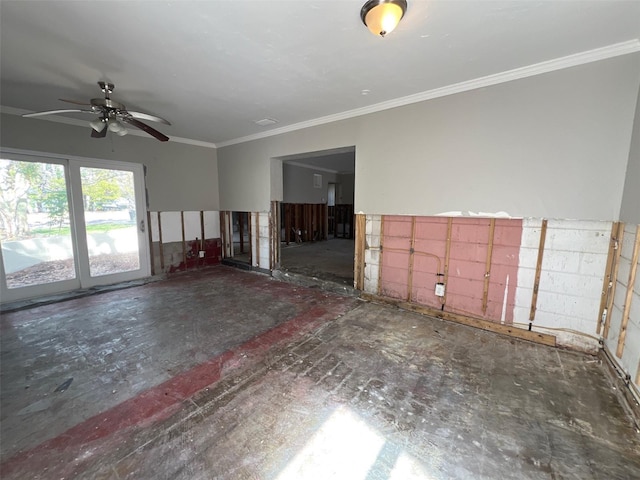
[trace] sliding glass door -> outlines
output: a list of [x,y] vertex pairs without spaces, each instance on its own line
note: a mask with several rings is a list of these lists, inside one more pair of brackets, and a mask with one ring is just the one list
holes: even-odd
[[149,275],[149,265],[147,244],[143,170],[142,165],[79,159],[62,159],[27,156],[14,153],[3,153],[0,160],[0,237],[2,260],[0,264],[0,282],[2,302],[46,295],[104,284],[109,284],[143,277]]

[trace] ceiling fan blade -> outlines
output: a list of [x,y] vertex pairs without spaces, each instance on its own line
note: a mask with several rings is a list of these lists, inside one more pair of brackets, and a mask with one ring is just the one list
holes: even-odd
[[40,116],[56,114],[65,113],[90,113],[94,114],[96,113],[90,110],[70,109],[64,109],[62,110],[56,110],[40,112],[31,113],[21,115],[24,117],[36,117]]
[[94,138],[104,138],[107,134],[108,128],[104,128],[99,132],[95,130],[92,127],[91,133],[91,137]]
[[65,99],[59,98],[59,100],[64,102],[73,104],[86,106],[90,106],[91,104],[84,101],[80,101]]
[[132,117],[124,116],[120,119],[125,122],[130,124],[144,131],[159,140],[164,142],[169,140],[169,138],[160,132],[140,121]]
[[141,112],[129,111],[128,112],[129,115],[134,118],[143,120],[152,121],[165,124],[167,125],[171,125],[171,123],[163,118],[144,113]]

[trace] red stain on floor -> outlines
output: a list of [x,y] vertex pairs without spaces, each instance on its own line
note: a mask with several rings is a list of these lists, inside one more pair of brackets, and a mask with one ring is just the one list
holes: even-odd
[[[322,305],[309,308],[292,318],[232,349],[184,372],[71,428],[62,434],[28,451],[21,452],[0,465],[1,478],[40,478],[41,474],[48,478],[62,478],[75,475],[102,454],[114,450],[119,443],[118,439],[128,435],[132,428],[141,428],[166,419],[178,411],[188,399],[198,392],[216,383],[230,371],[259,362],[260,358],[271,348],[299,335],[312,331],[323,324],[344,314],[353,307],[355,300],[316,292],[313,300],[322,301]],[[277,297],[292,296],[291,286],[270,284]],[[291,299],[293,303],[299,303],[299,299]]]

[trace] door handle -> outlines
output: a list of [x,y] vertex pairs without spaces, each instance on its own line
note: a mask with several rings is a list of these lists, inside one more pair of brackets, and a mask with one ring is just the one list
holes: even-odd
[[145,231],[145,224],[144,220],[140,220],[140,231],[144,233]]

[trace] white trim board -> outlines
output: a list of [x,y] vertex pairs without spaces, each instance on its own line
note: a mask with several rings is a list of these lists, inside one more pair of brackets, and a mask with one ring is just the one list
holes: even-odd
[[360,116],[433,99],[521,79],[585,64],[633,53],[640,52],[640,39],[632,40],[571,55],[474,79],[391,100],[360,108],[289,125],[263,132],[217,143],[218,148],[224,147],[316,126]]

